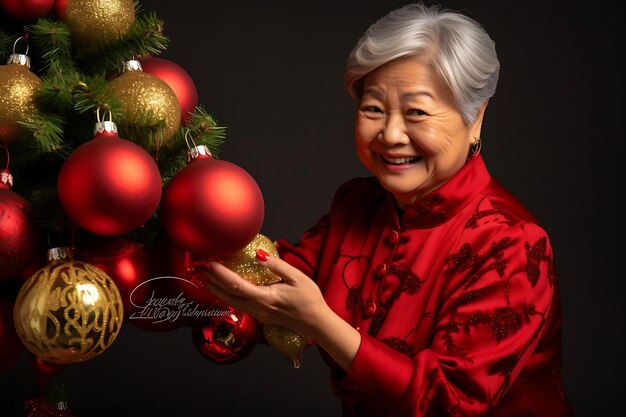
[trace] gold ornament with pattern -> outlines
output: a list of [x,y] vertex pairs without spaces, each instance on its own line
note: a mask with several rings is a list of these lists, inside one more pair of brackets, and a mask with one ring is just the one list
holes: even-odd
[[7,65],[0,66],[0,118],[0,143],[7,144],[16,140],[27,136],[28,132],[18,124],[18,121],[26,121],[35,111],[35,98],[42,81],[37,75],[30,71],[30,59],[25,54],[10,54]]
[[[270,285],[281,281],[280,277],[275,274],[260,264],[256,257],[256,253],[257,249],[262,249],[270,255],[278,257],[279,254],[271,239],[262,234],[258,233],[253,240],[246,245],[243,249],[238,252],[223,259],[224,265],[235,272],[243,278],[256,285]],[[294,368],[299,368],[301,365],[301,357],[310,343],[308,338],[299,332],[284,327],[273,325],[264,325],[263,329],[264,335],[269,344],[291,359]]]
[[110,86],[122,105],[122,114],[118,121],[118,125],[140,126],[153,126],[160,128],[163,142],[169,140],[176,132],[180,126],[181,120],[181,114],[179,102],[174,92],[169,85],[157,77],[143,72],[140,62],[136,60],[131,60],[125,63],[125,70],[118,76],[110,81]]
[[58,18],[67,24],[70,28],[72,39],[76,45],[83,48],[96,49],[111,43],[124,37],[128,34],[135,21],[134,0],[67,0],[54,6]]
[[73,363],[85,361],[103,353],[114,341],[118,335],[123,323],[123,305],[120,293],[113,280],[102,270],[92,265],[71,258],[70,248],[52,248],[48,254],[49,264],[35,272],[22,286],[15,301],[14,312],[14,321],[17,333],[24,344],[31,352],[46,361],[57,363]]

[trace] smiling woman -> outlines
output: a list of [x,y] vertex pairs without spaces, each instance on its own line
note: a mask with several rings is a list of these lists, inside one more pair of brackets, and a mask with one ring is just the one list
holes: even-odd
[[337,190],[328,213],[294,245],[282,239],[277,242],[280,258],[259,250],[258,260],[283,281],[258,288],[219,263],[212,263],[210,290],[228,304],[255,317],[262,322],[292,328],[314,339],[331,369],[334,392],[342,400],[344,416],[571,416],[571,410],[563,391],[560,373],[560,301],[549,236],[529,211],[490,175],[480,154],[480,135],[487,102],[494,93],[500,71],[494,43],[479,23],[457,12],[415,3],[394,10],[369,28],[349,56],[345,75],[346,87],[356,101],[356,149],[362,164],[375,176],[350,180]]

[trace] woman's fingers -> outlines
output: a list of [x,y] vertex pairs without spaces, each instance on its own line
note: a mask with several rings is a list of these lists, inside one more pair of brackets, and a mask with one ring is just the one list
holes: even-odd
[[263,296],[263,291],[258,287],[242,278],[237,274],[218,262],[211,262],[209,276],[211,279],[211,284],[224,292],[236,297],[245,299],[250,298],[258,298]]
[[272,272],[281,277],[282,281],[289,284],[292,284],[298,281],[298,278],[308,278],[301,271],[281,259],[277,256],[272,256],[263,251],[260,254],[257,250],[257,258],[261,264]]

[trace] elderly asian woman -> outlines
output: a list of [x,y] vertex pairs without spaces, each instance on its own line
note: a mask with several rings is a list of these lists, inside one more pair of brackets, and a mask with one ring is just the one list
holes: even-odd
[[390,12],[367,30],[348,57],[345,75],[346,87],[357,103],[355,130],[357,155],[373,177],[351,179],[337,190],[327,214],[294,245],[282,240],[277,241],[280,258],[259,250],[258,261],[284,279],[280,283],[258,288],[218,263],[212,263],[209,288],[227,304],[255,316],[259,321],[292,328],[312,337],[331,369],[334,393],[342,399],[344,416],[568,416],[572,414],[562,387],[560,368],[560,328],[562,315],[550,241],[545,230],[524,206],[489,174],[481,154],[481,128],[489,100],[495,93],[500,67],[493,41],[478,22],[457,12],[415,2]]

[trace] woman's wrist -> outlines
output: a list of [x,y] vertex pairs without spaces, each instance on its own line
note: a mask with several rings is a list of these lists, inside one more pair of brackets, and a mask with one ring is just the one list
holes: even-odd
[[307,326],[304,332],[307,336],[311,338],[332,357],[339,366],[348,371],[359,348],[361,340],[361,334],[325,304]]

